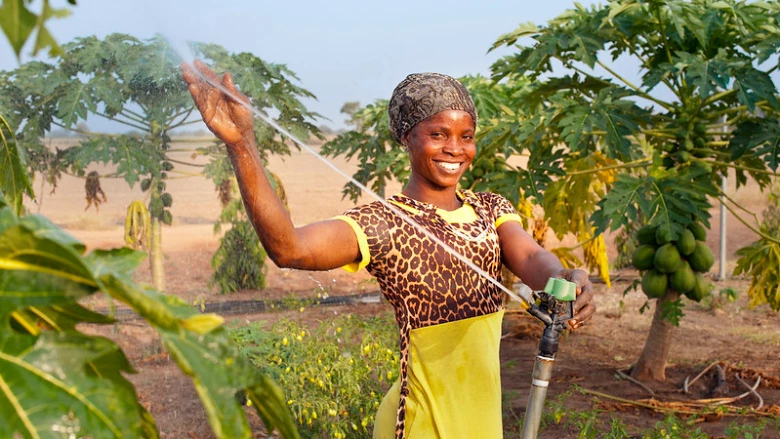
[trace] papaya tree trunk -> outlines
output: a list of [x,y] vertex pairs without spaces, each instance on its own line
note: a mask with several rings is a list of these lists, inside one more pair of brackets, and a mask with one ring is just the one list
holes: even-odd
[[679,294],[672,290],[667,290],[666,294],[660,298],[656,300],[656,307],[651,325],[643,351],[632,369],[631,376],[636,379],[642,381],[654,380],[657,381],[666,381],[665,372],[669,351],[671,344],[671,337],[674,324],[663,317],[663,304],[677,301],[679,298]]
[[163,292],[165,289],[165,280],[163,264],[163,254],[161,244],[161,219],[152,216],[151,221],[150,259],[150,265],[154,288],[158,291]]

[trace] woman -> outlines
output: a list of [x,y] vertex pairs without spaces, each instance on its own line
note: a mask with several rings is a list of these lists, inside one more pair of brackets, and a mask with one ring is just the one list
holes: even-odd
[[383,293],[394,308],[400,332],[401,374],[380,405],[375,424],[374,438],[502,438],[501,395],[498,354],[503,312],[501,291],[392,210],[400,210],[498,280],[503,263],[533,289],[542,289],[550,277],[563,277],[579,285],[574,318],[569,323],[574,330],[590,319],[596,308],[587,274],[580,270],[565,270],[553,254],[541,248],[523,229],[513,206],[505,199],[495,194],[457,190],[458,181],[475,157],[476,109],[465,87],[450,76],[430,73],[410,75],[395,88],[389,106],[391,134],[408,152],[412,169],[411,178],[401,193],[386,200],[397,209],[390,209],[378,201],[357,207],[336,218],[296,228],[269,183],[256,148],[250,110],[204,80],[203,76],[241,97],[228,73],[220,78],[198,60],[193,67],[182,66],[186,82],[207,126],[225,143],[237,177],[247,211],[268,254],[278,266],[310,270],[326,270],[342,266],[353,271],[365,268],[377,279]]

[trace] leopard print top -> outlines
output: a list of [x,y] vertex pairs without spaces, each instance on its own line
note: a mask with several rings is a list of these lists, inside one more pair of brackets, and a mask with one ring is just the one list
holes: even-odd
[[[400,332],[400,395],[395,434],[398,439],[404,438],[406,396],[409,392],[407,385],[407,372],[410,330],[480,316],[500,311],[503,306],[500,290],[387,207],[378,201],[351,209],[343,215],[356,222],[367,238],[370,260],[366,268],[377,280],[383,294],[394,308]],[[505,215],[515,215],[516,211],[509,201],[496,194],[458,191],[457,196],[463,203],[471,206],[477,215],[476,221],[465,223],[448,223],[436,211],[436,207],[399,194],[388,199],[391,203],[410,208],[418,213],[410,215],[412,219],[500,282],[502,261],[495,221]]]

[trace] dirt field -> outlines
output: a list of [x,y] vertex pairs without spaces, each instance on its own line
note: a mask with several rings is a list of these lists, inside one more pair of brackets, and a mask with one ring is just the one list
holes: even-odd
[[[657,400],[670,401],[707,398],[709,377],[698,382],[688,397],[679,392],[686,376],[692,377],[715,360],[732,367],[728,373],[729,397],[744,392],[733,376],[737,370],[748,376],[757,371],[765,378],[758,390],[766,404],[780,405],[780,314],[763,307],[751,310],[746,305],[747,280],[734,279],[717,282],[717,289],[732,288],[738,292],[738,300],[713,309],[689,302],[679,329],[675,330],[667,382],[650,384]],[[173,225],[163,229],[167,291],[191,302],[315,296],[323,291],[333,296],[377,291],[366,273],[350,274],[342,270],[312,273],[280,270],[269,263],[267,289],[222,296],[209,288],[210,259],[219,242],[212,225],[220,210],[213,184],[201,177],[171,179],[168,188],[173,197]],[[640,354],[653,312],[638,313],[645,297],[636,291],[623,297],[622,292],[637,274],[628,270],[614,273],[619,278],[610,289],[597,283],[598,313],[590,325],[562,339],[549,396],[554,397],[576,384],[586,389],[633,400],[649,398],[647,391],[619,377],[616,370],[628,367]],[[163,438],[208,438],[212,435],[193,388],[161,351],[152,331],[132,321],[115,325],[109,332],[125,349],[139,373],[129,378],[136,384],[141,399],[155,417]],[[122,246],[125,209],[130,201],[144,198],[137,184],[131,191],[122,180],[102,178],[102,187],[108,196],[108,203],[84,212],[83,180],[64,175],[55,193],[49,195],[50,187],[35,183],[39,204],[28,203],[29,210],[46,215],[92,249]],[[301,224],[338,215],[353,204],[340,198],[344,179],[306,152],[271,161],[270,167],[285,183],[294,222]],[[510,313],[506,319],[502,354],[507,437],[515,437],[513,419],[524,413],[537,338],[542,331],[520,313]],[[651,410],[574,392],[565,402],[568,408],[617,410],[626,423],[637,428],[650,427],[664,416]],[[274,320],[284,316],[313,323],[338,313],[375,314],[389,306],[382,304],[324,307],[309,307],[302,313],[297,311],[227,317],[239,320]],[[753,234],[731,216],[728,221],[729,274],[733,267],[735,250],[754,240]],[[735,192],[732,186],[730,193],[748,208],[760,213],[767,201],[754,187]],[[716,437],[722,434],[729,421],[752,422],[752,418],[723,418],[701,422],[701,428]],[[552,426],[540,436],[546,438],[577,437],[563,426]],[[139,282],[151,282],[148,266],[144,265],[136,275]],[[709,235],[709,246],[717,250],[719,233],[715,225]],[[338,160],[335,165],[351,175],[355,167]],[[738,403],[754,407],[757,401],[751,395]],[[190,161],[190,151],[177,153],[179,159]],[[110,174],[111,168],[94,168],[102,174]],[[714,208],[712,224],[717,225],[719,214]],[[176,147],[193,149],[194,143]],[[196,167],[181,169],[198,173]],[[718,273],[718,261],[711,272]],[[265,437],[259,428],[256,437]]]

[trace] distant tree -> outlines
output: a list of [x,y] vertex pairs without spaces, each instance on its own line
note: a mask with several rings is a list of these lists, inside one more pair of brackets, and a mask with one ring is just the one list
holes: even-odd
[[360,103],[356,101],[351,101],[349,102],[345,102],[340,110],[341,114],[345,114],[351,118],[353,116],[360,110]]

